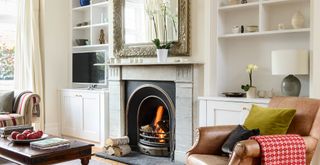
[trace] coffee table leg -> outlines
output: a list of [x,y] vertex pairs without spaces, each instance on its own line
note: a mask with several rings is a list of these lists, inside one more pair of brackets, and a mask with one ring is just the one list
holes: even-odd
[[84,157],[86,158],[81,158],[81,164],[84,165],[88,165],[91,158],[92,157]]

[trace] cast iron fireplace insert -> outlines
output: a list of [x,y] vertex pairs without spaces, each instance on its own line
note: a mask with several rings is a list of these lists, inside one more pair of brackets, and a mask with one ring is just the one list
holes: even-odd
[[130,139],[130,144],[134,150],[136,149],[145,154],[155,156],[164,156],[173,158],[174,145],[175,139],[175,82],[163,82],[141,81],[126,81],[126,133]]

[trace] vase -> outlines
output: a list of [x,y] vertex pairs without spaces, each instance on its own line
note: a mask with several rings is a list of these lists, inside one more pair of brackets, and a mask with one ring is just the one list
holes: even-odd
[[80,4],[81,6],[85,6],[90,5],[90,0],[80,0]]
[[304,27],[305,19],[303,15],[300,11],[299,11],[295,13],[292,18],[291,22],[294,29],[304,28],[302,27]]
[[250,87],[248,91],[246,93],[246,97],[249,98],[256,98],[257,88],[255,87]]
[[157,62],[159,63],[163,63],[167,61],[168,53],[168,49],[157,49],[156,53],[157,55]]

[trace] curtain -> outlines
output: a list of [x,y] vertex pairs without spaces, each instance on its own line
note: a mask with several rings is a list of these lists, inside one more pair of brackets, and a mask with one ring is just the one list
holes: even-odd
[[17,29],[17,33],[15,63],[15,76],[14,74],[15,82],[15,89],[21,91],[26,90],[30,90],[36,93],[41,96],[40,109],[40,118],[35,119],[39,125],[39,129],[43,130],[44,126],[44,99],[42,67],[42,57],[40,51],[40,36],[39,38],[40,30],[40,23],[39,19],[40,9],[40,0],[18,0],[18,6]]

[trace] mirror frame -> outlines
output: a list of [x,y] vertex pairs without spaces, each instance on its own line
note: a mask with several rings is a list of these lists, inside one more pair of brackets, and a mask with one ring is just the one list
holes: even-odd
[[[114,56],[119,58],[124,57],[156,57],[156,49],[154,45],[150,42],[150,44],[125,44],[124,18],[124,14],[125,0],[113,0],[113,50]],[[190,56],[190,28],[189,30],[190,23],[190,19],[189,0],[178,0],[178,18],[179,22],[178,41],[174,43],[172,47],[169,51],[169,56]]]

